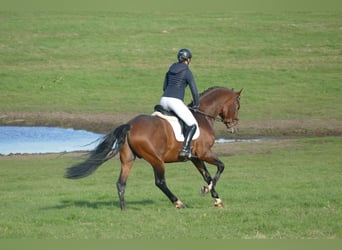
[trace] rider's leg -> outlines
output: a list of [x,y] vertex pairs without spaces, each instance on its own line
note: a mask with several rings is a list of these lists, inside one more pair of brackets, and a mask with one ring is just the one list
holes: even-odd
[[188,128],[184,135],[184,140],[182,148],[179,154],[180,157],[186,157],[191,158],[191,154],[190,145],[193,137],[195,133],[197,128],[195,124],[189,127]]
[[188,128],[184,136],[185,137],[182,149],[181,148],[180,155],[182,157],[190,157],[191,155],[190,147],[192,139],[196,131],[197,127],[198,127],[197,122],[193,115],[189,109],[184,103],[183,101],[179,99],[166,97],[162,97],[160,104],[165,108],[166,108],[173,111],[187,124]]

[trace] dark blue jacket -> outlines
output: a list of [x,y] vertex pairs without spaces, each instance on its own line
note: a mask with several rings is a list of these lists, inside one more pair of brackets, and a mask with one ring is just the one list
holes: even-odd
[[190,86],[191,94],[192,92],[193,102],[195,107],[199,107],[199,97],[197,87],[192,73],[190,70],[188,65],[184,63],[179,62],[171,65],[165,77],[163,89],[164,93],[163,94],[164,97],[171,97],[181,99],[184,103],[185,90],[188,84]]

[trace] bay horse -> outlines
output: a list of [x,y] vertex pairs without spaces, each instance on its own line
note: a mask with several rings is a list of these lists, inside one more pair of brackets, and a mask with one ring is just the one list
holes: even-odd
[[[124,198],[126,183],[136,157],[143,158],[152,165],[154,172],[155,180],[155,184],[169,199],[177,208],[185,208],[184,204],[171,192],[166,183],[165,176],[165,163],[185,161],[178,156],[182,143],[176,140],[172,128],[168,121],[157,116],[147,115],[138,115],[127,123],[120,126],[105,136],[102,141],[90,154],[89,158],[83,162],[74,165],[66,170],[65,177],[73,179],[85,177],[93,173],[101,164],[120,153],[121,171],[116,184],[120,202],[120,206],[123,211],[126,207]],[[199,110],[192,110],[192,102],[188,106],[193,113],[198,122],[200,131],[200,135],[197,139],[193,140],[192,156],[189,160],[194,164],[202,176],[207,185],[201,188],[202,195],[210,192],[215,201],[214,205],[218,207],[223,207],[223,204],[218,194],[214,189],[224,169],[224,163],[210,150],[215,143],[214,126],[214,120],[219,119],[231,132],[235,132],[238,124],[238,113],[240,106],[240,96],[242,89],[238,92],[222,87],[212,87],[200,94],[200,105]],[[217,171],[213,179],[205,166],[205,162],[217,166]]]

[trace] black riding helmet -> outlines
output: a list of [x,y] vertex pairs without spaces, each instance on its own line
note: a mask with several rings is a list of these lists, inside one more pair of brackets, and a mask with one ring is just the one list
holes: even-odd
[[190,50],[185,48],[184,48],[180,50],[179,49],[177,56],[177,57],[179,61],[180,62],[184,62],[184,61],[192,58],[192,54]]

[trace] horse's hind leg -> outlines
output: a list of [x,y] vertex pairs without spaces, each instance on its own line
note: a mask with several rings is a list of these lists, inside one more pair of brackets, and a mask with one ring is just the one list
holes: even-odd
[[120,202],[120,207],[123,211],[126,208],[125,205],[124,193],[125,193],[126,184],[129,173],[133,165],[133,161],[126,164],[122,165],[120,175],[116,184],[119,198]]
[[127,180],[135,159],[135,157],[133,153],[130,149],[127,143],[121,148],[123,149],[120,151],[121,169],[120,174],[116,184],[119,198],[120,202],[120,207],[123,211],[125,208],[125,201],[124,196],[126,185]]
[[176,208],[185,208],[185,205],[171,192],[167,186],[165,178],[165,169],[163,165],[161,164],[162,165],[157,164],[159,165],[152,165],[154,169],[155,181],[156,186],[166,195],[173,204],[175,204]]

